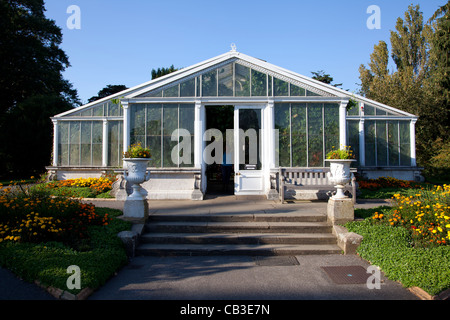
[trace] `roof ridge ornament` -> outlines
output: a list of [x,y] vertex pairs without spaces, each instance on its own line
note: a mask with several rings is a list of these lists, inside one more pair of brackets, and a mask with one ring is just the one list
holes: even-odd
[[229,51],[233,52],[237,52],[237,48],[235,43],[232,43],[231,46],[231,50]]

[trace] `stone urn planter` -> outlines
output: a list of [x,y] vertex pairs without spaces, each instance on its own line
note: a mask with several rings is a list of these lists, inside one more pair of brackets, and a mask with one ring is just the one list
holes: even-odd
[[124,178],[130,183],[133,190],[131,194],[127,198],[127,200],[145,200],[145,195],[141,193],[142,187],[139,185],[150,179],[150,173],[147,169],[150,158],[124,158],[123,160],[125,164]]
[[357,160],[349,159],[326,159],[330,164],[330,173],[327,174],[330,180],[335,186],[337,190],[335,195],[331,199],[344,199],[348,198],[343,192],[345,185],[351,181],[351,176],[350,167],[352,163]]

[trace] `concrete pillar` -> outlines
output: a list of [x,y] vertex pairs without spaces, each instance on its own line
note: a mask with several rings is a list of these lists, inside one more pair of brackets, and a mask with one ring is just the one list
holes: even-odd
[[105,118],[103,121],[102,147],[102,165],[103,167],[107,167],[108,163],[108,146],[109,148],[108,139],[108,122]]
[[347,139],[346,120],[346,108],[348,104],[349,100],[345,101],[341,101],[339,112],[339,116],[340,142],[340,149],[345,148],[343,147],[347,145]]
[[415,127],[417,120],[418,119],[412,119],[410,125],[410,141],[411,147],[410,145],[411,151],[410,150],[411,158],[411,165],[412,167],[416,167],[417,166],[416,155],[416,140],[415,136],[416,132]]
[[52,165],[56,167],[57,166],[58,166],[59,146],[59,125],[58,120],[54,119],[52,119],[53,125],[53,158]]
[[124,111],[123,114],[124,119],[123,122],[123,152],[127,151],[130,145],[130,124],[131,112],[130,107],[128,103],[128,101],[122,101],[121,103]]

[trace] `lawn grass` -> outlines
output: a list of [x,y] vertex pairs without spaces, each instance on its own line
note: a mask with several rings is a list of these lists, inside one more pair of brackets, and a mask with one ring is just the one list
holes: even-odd
[[[122,242],[116,235],[121,231],[128,230],[132,227],[130,223],[116,218],[123,213],[119,210],[103,208],[96,208],[96,213],[102,215],[108,214],[112,219],[108,226],[90,226],[88,230],[90,236],[88,241],[81,247],[76,250],[60,242],[34,243],[20,243],[4,242],[0,244],[0,265],[10,270],[18,276],[26,281],[32,282],[37,280],[45,286],[52,286],[76,294],[85,288],[96,289],[102,285],[119,269],[127,263],[127,256]],[[67,268],[73,265],[79,266],[81,273],[81,288],[68,290],[67,281],[70,276],[67,272]]]
[[350,222],[345,225],[350,232],[354,232],[363,236],[363,240],[357,251],[358,255],[372,264],[379,266],[381,269],[390,280],[401,282],[403,286],[408,287],[416,286],[421,288],[431,295],[436,295],[450,287],[450,246],[418,247],[414,246],[410,231],[404,228],[394,227],[387,225],[373,224],[370,217],[376,212],[388,212],[393,209],[386,207],[380,207],[371,209],[359,209],[355,210],[355,214],[361,218],[366,218],[362,221],[356,221]]

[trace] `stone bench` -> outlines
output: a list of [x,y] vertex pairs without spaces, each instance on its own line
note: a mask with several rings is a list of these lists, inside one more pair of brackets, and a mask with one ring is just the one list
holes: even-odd
[[[297,194],[297,189],[301,195],[301,191],[317,191],[315,194],[318,199],[328,199],[332,192],[336,191],[335,186],[328,178],[329,168],[280,168],[279,173],[279,194],[281,202],[284,203],[287,191],[295,191]],[[344,190],[352,195],[353,203],[356,203],[356,178],[352,172],[352,181],[346,185]]]

